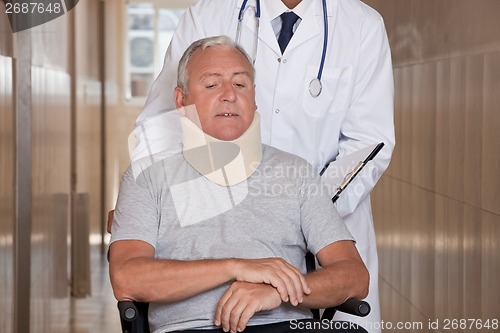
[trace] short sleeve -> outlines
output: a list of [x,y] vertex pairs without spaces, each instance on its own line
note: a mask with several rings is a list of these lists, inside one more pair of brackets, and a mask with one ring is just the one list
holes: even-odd
[[152,182],[146,171],[137,177],[134,177],[131,167],[125,173],[122,180],[115,210],[110,243],[120,240],[140,240],[149,243],[156,249],[157,243],[160,215],[160,210],[159,206],[161,201],[159,192],[157,185]]
[[326,187],[321,180],[319,175],[315,172],[311,166],[307,177],[302,178],[300,186],[300,197],[301,225],[303,234],[309,251],[316,255],[323,248],[337,241],[346,240],[354,240],[331,200]]

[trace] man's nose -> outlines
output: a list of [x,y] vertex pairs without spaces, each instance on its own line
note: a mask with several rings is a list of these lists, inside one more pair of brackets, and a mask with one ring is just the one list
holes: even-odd
[[223,85],[223,88],[221,96],[221,101],[226,102],[234,102],[236,98],[235,87],[231,84],[233,83],[228,83]]

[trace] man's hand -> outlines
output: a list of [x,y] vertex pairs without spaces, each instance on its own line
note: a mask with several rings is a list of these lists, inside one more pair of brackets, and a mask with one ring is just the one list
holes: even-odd
[[281,305],[281,299],[276,289],[272,286],[267,284],[242,282],[234,282],[223,295],[219,301],[214,320],[216,326],[222,326],[223,331],[227,332],[229,331],[233,333],[243,331],[246,327],[251,317],[257,312],[275,309]]
[[303,301],[304,295],[308,295],[311,291],[302,273],[292,265],[280,258],[267,258],[263,259],[236,259],[235,271],[234,276],[235,280],[254,283],[262,283],[270,285],[277,289],[282,301],[287,302],[295,306]]

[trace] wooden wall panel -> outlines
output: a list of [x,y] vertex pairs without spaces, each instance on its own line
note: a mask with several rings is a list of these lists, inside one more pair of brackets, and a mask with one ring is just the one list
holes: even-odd
[[[11,57],[13,56],[13,36],[12,32],[6,12],[5,6],[4,2],[0,2],[0,55]],[[6,73],[4,78],[10,77],[8,71],[2,72],[1,73]]]
[[[32,72],[32,133],[33,139],[32,154],[33,158],[32,219],[32,253],[31,278],[32,282],[31,313],[31,332],[49,332],[55,321],[62,320],[60,314],[52,310],[52,302],[57,299],[69,300],[68,278],[67,274],[68,268],[67,263],[68,253],[67,242],[59,242],[61,236],[60,231],[68,231],[70,180],[69,158],[70,154],[69,135],[69,113],[67,107],[70,103],[70,83],[69,74],[40,67],[33,67]],[[62,292],[56,288],[61,284],[64,286]],[[59,267],[65,270],[61,276]],[[57,200],[62,197],[62,201]]]
[[421,313],[428,317],[432,317],[434,310],[434,300],[430,296],[434,295],[435,286],[434,285],[434,227],[433,218],[435,214],[434,199],[434,194],[424,189],[417,187],[410,187],[411,199],[410,218],[402,221],[411,224],[411,234],[409,234],[410,242],[410,258],[411,262],[410,269],[410,290],[409,297],[412,302]]
[[500,293],[498,291],[498,278],[500,275],[500,262],[499,258],[500,248],[500,216],[483,211],[482,216],[482,234],[483,238],[482,251],[482,255],[479,259],[481,260],[481,298],[482,320],[491,320],[499,318]]
[[102,136],[101,129],[102,124],[101,113],[101,99],[102,95],[100,79],[100,43],[103,30],[97,17],[99,17],[99,7],[101,2],[97,0],[87,0],[78,4],[78,9],[75,13],[75,38],[74,42],[75,52],[75,107],[75,117],[76,155],[75,159],[76,177],[75,192],[80,193],[89,193],[89,201],[90,231],[92,242],[99,242],[101,238],[101,225],[107,216],[103,215],[101,185],[103,181],[103,161],[101,157],[102,149],[107,143]]
[[464,300],[463,304],[464,308],[464,318],[482,318],[482,263],[483,233],[482,213],[480,209],[466,205],[464,211],[464,241],[463,245],[464,251]]
[[465,131],[464,152],[465,156],[464,175],[464,201],[469,204],[475,207],[480,207],[482,199],[482,189],[483,176],[482,167],[483,163],[482,158],[483,151],[482,147],[483,137],[483,126],[484,104],[483,97],[485,84],[484,79],[485,69],[484,54],[468,56],[465,60],[465,123]]
[[401,103],[401,110],[405,110],[405,112],[400,112],[401,123],[401,127],[398,131],[402,133],[400,139],[400,141],[395,144],[401,149],[401,179],[411,179],[412,170],[416,167],[412,163],[412,150],[416,143],[412,141],[413,134],[412,121],[413,107],[412,102],[413,94],[412,96],[413,89],[412,68],[400,68],[401,74],[395,76],[401,78],[401,82],[395,82],[396,87],[395,92],[396,94],[400,94],[402,102]]
[[451,98],[451,67],[449,61],[439,61],[436,65],[436,74],[437,80],[436,93],[437,97],[436,118],[436,138],[434,151],[436,158],[436,162],[432,173],[435,174],[440,173],[435,178],[435,190],[439,193],[449,193],[450,185],[450,179],[447,173],[443,174],[444,171],[453,168],[453,161],[451,161],[449,154],[449,148],[452,144],[450,136],[450,123],[449,118],[451,107],[450,108]]
[[[500,312],[500,288],[497,283],[500,267],[500,171],[500,75],[500,21],[492,19],[500,8],[500,2],[492,0],[473,2],[462,0],[427,1],[423,0],[365,0],[381,13],[386,23],[394,61],[396,94],[395,103],[396,149],[389,171],[383,176],[373,194],[374,219],[379,248],[382,316],[383,320],[396,321],[423,318],[424,322],[448,319],[497,319]],[[464,332],[457,328],[446,332]],[[413,330],[424,333],[432,329]],[[389,209],[388,205],[399,207]]]
[[436,67],[425,64],[426,65],[417,65],[412,68],[412,75],[413,79],[411,120],[412,126],[412,137],[411,135],[412,148],[410,151],[412,170],[411,179],[413,183],[426,189],[433,190],[435,186],[435,174],[427,172],[435,165],[434,145],[436,140]]
[[7,333],[12,332],[13,324],[13,291],[14,279],[13,246],[15,215],[15,190],[14,186],[15,168],[15,145],[13,95],[12,59],[11,58],[0,55],[0,170],[0,277],[0,309],[2,309],[2,315],[0,315],[0,331]]
[[[486,210],[500,216],[500,213],[500,135],[500,46],[498,52],[487,54],[485,58],[484,77],[484,88],[482,92],[484,103],[484,110],[482,128],[483,137],[482,156],[482,202],[481,206]],[[477,133],[471,133],[471,135],[480,135]]]
[[[386,175],[391,176],[395,178],[401,178],[402,174],[403,164],[403,157],[402,159],[403,151],[399,144],[403,136],[403,118],[401,113],[394,113],[395,137],[397,144],[394,149],[391,162],[386,172]],[[397,94],[394,98],[394,104],[396,109],[401,109],[404,103],[402,94]],[[397,71],[393,73],[395,77],[394,81],[400,83],[398,84],[403,84],[402,71]],[[402,89],[402,87],[397,87],[398,90]]]
[[448,177],[448,189],[444,194],[462,202],[464,195],[464,167],[465,157],[464,153],[465,139],[465,66],[463,58],[450,58],[450,108],[447,119],[449,128],[449,142],[448,149],[449,167],[447,170],[441,169],[435,171],[438,177]]

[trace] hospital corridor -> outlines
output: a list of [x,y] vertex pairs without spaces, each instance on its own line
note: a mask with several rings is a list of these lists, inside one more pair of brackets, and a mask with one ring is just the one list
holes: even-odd
[[[115,208],[122,176],[129,165],[134,126],[156,77],[160,74],[166,52],[179,21],[194,0],[0,0],[0,333],[122,333],[119,315],[109,276],[107,254],[110,236],[107,230],[107,213]],[[394,79],[394,112],[395,146],[390,164],[370,194],[378,259],[378,282],[381,321],[365,323],[376,332],[500,332],[500,19],[500,0],[362,0],[381,15],[388,36]],[[344,74],[344,68],[328,68],[329,57],[343,53],[332,43],[326,49],[325,79]],[[334,36],[338,28],[336,5],[327,13]],[[320,47],[315,53],[314,77],[322,57]],[[252,57],[264,51],[264,42],[260,41]],[[281,117],[287,110],[272,110],[273,117]],[[318,13],[318,25],[322,34],[323,16]],[[254,8],[256,0],[248,0],[248,6]],[[333,0],[339,3],[358,0]],[[227,17],[228,24],[238,19]]]

